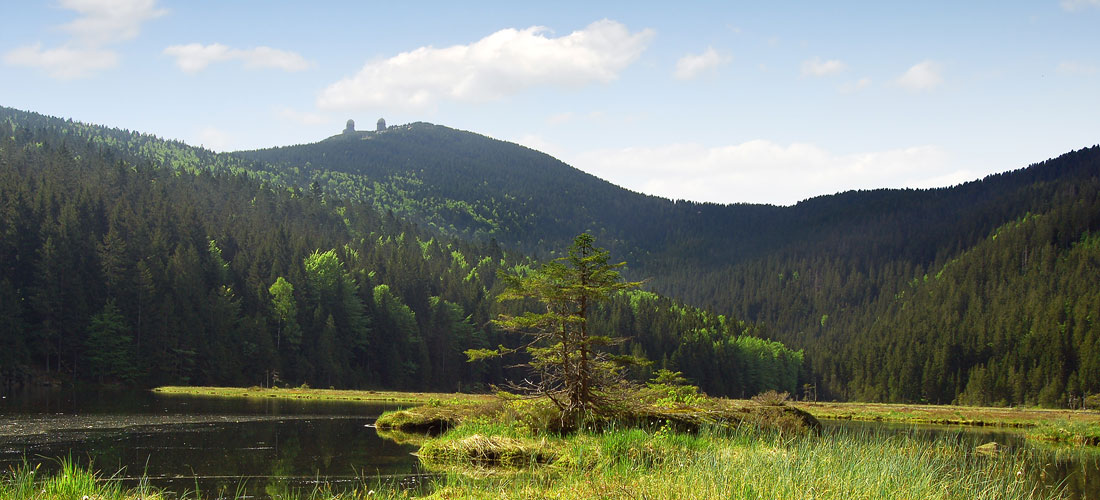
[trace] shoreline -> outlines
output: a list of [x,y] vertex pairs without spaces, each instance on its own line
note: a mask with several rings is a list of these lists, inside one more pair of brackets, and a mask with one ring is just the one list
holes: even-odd
[[[1025,429],[1047,424],[1066,421],[1081,424],[1100,425],[1100,411],[1009,407],[980,407],[893,403],[824,402],[787,401],[790,405],[808,412],[820,420],[860,421],[908,424],[925,424],[968,427],[997,427]],[[195,386],[164,386],[151,389],[156,394],[233,398],[274,398],[299,400],[427,404],[432,402],[477,401],[488,401],[497,397],[492,394],[477,394],[365,390],[348,390],[305,388],[246,388]]]

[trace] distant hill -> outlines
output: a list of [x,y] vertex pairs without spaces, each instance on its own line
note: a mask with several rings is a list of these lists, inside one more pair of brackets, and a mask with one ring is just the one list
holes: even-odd
[[[1100,147],[1088,148],[1024,168],[948,188],[856,191],[809,199],[791,207],[740,204],[726,205],[667,200],[622,189],[529,148],[472,133],[424,123],[414,123],[381,131],[338,135],[317,143],[236,153],[238,158],[270,164],[288,182],[317,189],[330,196],[361,200],[453,235],[498,242],[503,246],[544,256],[582,230],[591,232],[628,262],[633,278],[648,278],[651,289],[765,325],[770,336],[805,350],[813,373],[808,379],[825,397],[947,402],[983,392],[968,389],[971,377],[983,370],[1004,387],[1033,373],[1058,380],[1040,399],[1044,386],[991,392],[974,400],[1060,404],[1085,392],[1100,392],[1100,376],[1081,381],[1082,356],[1052,358],[1044,344],[1019,345],[1030,332],[1004,332],[999,339],[1005,346],[990,350],[951,340],[955,332],[934,331],[886,314],[901,308],[924,317],[942,316],[941,303],[915,300],[911,289],[927,275],[951,276],[959,265],[1002,245],[991,236],[1032,218],[1058,228],[1046,251],[1055,260],[1090,251],[1079,244],[1100,228],[1100,209],[1094,209],[1100,165]],[[1073,309],[1088,301],[1097,288],[1084,277],[1032,273],[1017,285],[1036,290],[1052,280],[1065,279],[1080,285],[1060,298]],[[957,314],[983,320],[981,339],[990,331],[990,318],[1008,311],[978,305],[992,299],[994,290],[982,288]],[[1058,342],[1100,355],[1093,333]],[[1006,271],[987,264],[966,283],[969,287]],[[1099,327],[1083,312],[1074,317],[1091,333]],[[873,377],[861,371],[873,366],[895,367],[900,376],[879,369]],[[902,363],[939,357],[948,361],[902,367]],[[1023,353],[1010,361],[1002,357],[1004,349]],[[947,321],[942,328],[964,328],[962,323]],[[1059,366],[1035,372],[1035,365]]]

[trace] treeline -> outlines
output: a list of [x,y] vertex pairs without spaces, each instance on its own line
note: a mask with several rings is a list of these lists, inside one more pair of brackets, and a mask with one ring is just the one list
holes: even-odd
[[[696,290],[725,290],[722,294],[695,297],[705,304],[728,304],[734,315],[766,323],[776,340],[805,349],[811,382],[821,397],[873,401],[1068,406],[1100,391],[1097,364],[1100,357],[1098,314],[1098,256],[1094,242],[1100,223],[1100,147],[1067,154],[1021,171],[995,176],[957,188],[929,193],[947,203],[939,212],[933,204],[912,212],[931,218],[922,224],[884,210],[881,223],[853,224],[848,234],[823,235],[817,245],[792,245],[767,257],[739,263],[719,273],[693,274],[691,270],[668,270],[680,280],[697,280]],[[923,226],[939,236],[915,240],[912,248],[899,248],[892,258],[875,254],[912,229],[890,229],[888,223]],[[970,212],[952,211],[960,197],[970,198]],[[983,228],[1016,212],[1007,222]]]
[[[0,346],[0,377],[9,382],[31,378],[140,384],[301,384],[342,387],[453,390],[485,387],[506,379],[508,369],[498,364],[467,364],[463,350],[520,341],[491,329],[490,322],[505,306],[495,302],[497,269],[521,270],[533,262],[503,251],[494,241],[467,243],[415,226],[366,204],[342,199],[320,189],[279,186],[273,179],[259,180],[234,157],[209,153],[147,135],[96,127],[0,108]],[[779,344],[758,339],[750,325],[720,326],[727,321],[672,301],[647,294],[646,299],[616,297],[599,327],[636,337],[629,349],[642,350],[665,367],[685,372],[712,394],[752,394],[768,388],[793,390],[802,358]],[[734,355],[758,362],[728,366]],[[697,369],[727,375],[713,380]],[[720,347],[724,356],[707,356]],[[681,345],[697,345],[690,353]]]
[[615,298],[589,320],[597,331],[611,330],[633,339],[623,353],[650,360],[653,364],[637,369],[638,380],[649,380],[655,370],[666,369],[678,371],[713,395],[746,398],[772,389],[795,394],[799,389],[799,381],[805,377],[802,351],[793,351],[779,342],[765,339],[766,331],[758,325],[730,319],[723,315],[692,307],[650,292],[635,291]]
[[[838,387],[862,399],[953,401],[966,404],[1040,404],[1046,406],[1079,406],[1084,396],[1100,393],[1100,254],[1100,183],[1094,182],[1080,188],[1088,192],[1077,201],[1041,215],[1029,215],[996,231],[986,240],[935,270],[935,274],[918,276],[902,288],[895,299],[883,305],[877,317],[852,318],[868,326],[867,335],[848,345],[843,361],[833,365],[838,380],[849,380]],[[877,351],[889,353],[885,365],[864,353]]]
[[[2,361],[5,372],[40,370],[55,377],[141,383],[256,384],[278,379],[324,386],[432,387],[456,389],[461,384],[480,384],[500,378],[499,367],[467,365],[460,350],[493,339],[495,333],[481,326],[490,318],[484,291],[491,289],[502,255],[490,247],[479,248],[425,238],[411,225],[363,206],[262,187],[247,177],[185,171],[111,160],[83,143],[72,144],[55,128],[30,130],[18,127],[0,143],[2,153],[0,274]],[[479,267],[462,268],[467,256]]]

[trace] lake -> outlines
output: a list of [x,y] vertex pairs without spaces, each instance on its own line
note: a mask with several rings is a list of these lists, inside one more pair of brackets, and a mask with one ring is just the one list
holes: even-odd
[[[286,489],[310,490],[323,483],[337,490],[385,481],[416,489],[431,476],[420,470],[414,447],[379,438],[371,425],[382,411],[399,407],[392,404],[304,401],[268,398],[236,399],[162,395],[144,391],[114,392],[39,390],[0,395],[0,475],[24,462],[41,463],[46,470],[58,468],[59,460],[68,458],[85,465],[90,463],[104,475],[135,485],[143,475],[155,486],[176,493],[200,491],[207,497],[239,494],[261,498]],[[1020,450],[1031,455],[1027,479],[1041,488],[1064,486],[1071,499],[1100,499],[1100,450],[1084,448],[1034,446],[1016,432],[985,428],[963,429],[954,427],[899,425],[875,423],[825,422],[832,432],[868,432],[888,435],[909,434],[921,439],[950,438],[965,450],[993,440],[1007,447],[1010,453]]]
[[45,470],[58,469],[58,460],[68,458],[134,485],[141,476],[148,477],[153,486],[176,492],[199,490],[214,497],[220,491],[264,497],[282,488],[310,490],[321,481],[337,489],[384,481],[401,481],[413,488],[422,476],[414,447],[379,438],[371,425],[380,413],[397,405],[283,400],[271,398],[250,400],[158,395],[147,391],[118,392],[25,391],[0,397],[0,474],[25,462],[40,463]]

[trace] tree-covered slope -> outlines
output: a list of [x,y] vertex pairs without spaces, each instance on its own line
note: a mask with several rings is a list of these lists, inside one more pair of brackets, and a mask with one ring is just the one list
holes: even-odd
[[831,368],[844,390],[859,399],[958,401],[969,404],[1003,404],[1022,402],[1056,405],[1079,401],[1084,395],[1100,393],[1100,235],[1100,183],[1096,180],[1078,187],[1075,200],[1041,214],[1031,214],[1001,227],[967,251],[901,286],[894,297],[886,297],[862,311],[853,311],[819,333],[826,337],[837,337],[855,326],[866,333],[846,344]]
[[[463,350],[517,341],[494,330],[488,322],[506,307],[495,302],[497,269],[521,271],[534,263],[491,243],[466,243],[414,225],[368,205],[317,192],[279,185],[269,166],[138,133],[88,125],[0,107],[0,346],[0,382],[71,381],[256,385],[275,382],[323,386],[453,390],[503,382],[507,370],[498,364],[466,364]],[[663,368],[679,369],[700,362],[677,350],[688,345],[708,359],[699,368],[727,374],[721,379],[697,381],[715,394],[755,393],[770,388],[794,390],[802,355],[758,336],[758,328],[649,293],[615,296],[595,327],[636,338],[626,349],[655,358]],[[729,367],[721,356],[706,356],[715,348],[752,361]],[[660,326],[637,331],[639,323]]]
[[281,166],[287,181],[303,186],[314,184],[327,193],[364,201],[433,226],[448,233],[476,239],[496,239],[501,245],[539,254],[555,248],[564,248],[578,232],[591,231],[605,246],[624,253],[649,247],[622,242],[647,242],[665,237],[664,231],[655,231],[645,217],[664,211],[687,213],[659,198],[630,193],[625,197],[623,189],[569,166],[545,154],[523,147],[476,134],[425,123],[413,123],[380,131],[339,134],[318,143],[235,153],[239,157]]
[[[943,390],[919,391],[910,378],[892,390],[854,372],[856,363],[879,356],[880,313],[915,280],[975,251],[995,230],[1031,214],[1059,213],[1090,196],[1089,188],[1100,174],[1100,147],[1089,148],[1020,169],[949,188],[857,191],[809,199],[791,207],[710,204],[667,200],[620,189],[530,149],[471,133],[428,124],[414,124],[381,131],[339,135],[315,144],[239,153],[240,158],[268,162],[285,174],[288,181],[361,199],[381,208],[391,209],[451,234],[498,240],[503,246],[540,253],[561,247],[575,233],[588,230],[630,261],[630,277],[649,279],[649,287],[691,303],[767,325],[768,335],[805,350],[820,394],[830,397],[884,400],[949,402],[961,398],[966,382],[945,383]],[[1090,217],[1070,219],[1061,230],[1073,241],[1098,228]],[[981,356],[965,358],[951,377],[964,378],[987,362]],[[909,358],[932,354],[919,350],[894,350],[883,366],[894,366]],[[1070,385],[1071,367],[1061,381],[1061,400],[1068,400],[1071,391],[1100,390]],[[1039,397],[1038,390],[1013,393],[1005,402],[1036,402]],[[916,336],[914,323],[896,322],[891,335]],[[973,304],[967,310],[984,318],[1002,313]],[[1031,276],[1031,280],[1066,279],[1084,284],[1075,275]],[[935,303],[921,305],[925,316],[943,313]],[[936,339],[924,343],[931,345],[954,333],[923,331]]]
[[[1097,353],[1094,337],[1100,328],[1092,319],[1099,313],[1078,304],[1090,304],[1098,288],[1088,267],[1071,267],[1064,262],[1078,262],[1088,247],[1074,247],[1100,230],[1100,208],[1096,204],[1100,182],[1100,148],[1092,147],[1018,171],[926,195],[949,195],[970,210],[926,210],[924,216],[932,219],[917,226],[938,229],[940,243],[924,256],[900,250],[875,257],[873,247],[913,231],[882,224],[850,228],[851,233],[828,234],[817,244],[794,245],[761,259],[738,263],[716,273],[692,276],[734,297],[732,315],[764,323],[781,341],[804,349],[820,394],[845,399],[948,402],[977,400],[966,388],[974,370],[984,370],[1003,382],[1028,378],[1026,383],[987,398],[988,402],[1066,404],[1071,399],[1100,391],[1095,378],[1085,382],[1073,373],[1084,368],[1081,352]],[[1020,220],[1040,229],[1025,247],[997,234],[1013,234]],[[942,288],[945,281],[929,280],[928,275],[954,279],[953,294],[966,289],[965,300],[951,302]],[[1049,329],[1066,322],[1091,333],[1062,338]],[[1048,263],[1063,263],[1029,271],[1040,251]],[[1062,304],[1066,317],[1049,318],[1050,304]],[[907,224],[912,218],[886,217],[893,224]],[[932,295],[913,295],[918,283]],[[1039,328],[1035,318],[1057,319]],[[1023,264],[1004,257],[1023,258]],[[1004,361],[1011,351],[1014,360]]]
[[840,256],[856,264],[874,266],[897,260],[925,267],[969,247],[997,227],[1025,214],[1051,209],[1051,193],[1096,175],[1092,164],[1066,158],[944,189],[855,191],[810,199],[791,207],[740,204],[730,205],[676,201],[631,192],[585,173],[537,151],[472,133],[424,123],[416,123],[378,131],[336,135],[319,143],[235,153],[237,157],[273,164],[285,182],[314,188],[342,197],[362,200],[450,233],[482,240],[495,239],[504,247],[539,253],[565,247],[575,234],[589,230],[610,248],[626,256],[637,275],[653,279],[653,285],[692,302],[726,308],[737,302],[720,290],[724,285],[702,283],[684,274],[712,272],[777,254]]

